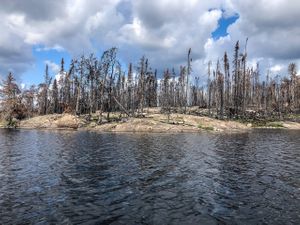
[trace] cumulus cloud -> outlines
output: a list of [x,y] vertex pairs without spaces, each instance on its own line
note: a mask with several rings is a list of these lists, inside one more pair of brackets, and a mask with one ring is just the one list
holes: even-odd
[[246,38],[249,37],[248,48],[248,57],[253,60],[254,59],[262,65],[262,72],[266,73],[267,69],[274,73],[286,74],[288,70],[286,70],[288,63],[295,62],[299,64],[300,60],[300,44],[299,40],[300,34],[300,27],[298,24],[300,17],[299,11],[300,7],[300,2],[296,0],[292,0],[288,2],[283,0],[268,1],[264,0],[255,3],[250,0],[238,0],[231,2],[231,10],[239,14],[239,19],[228,28],[229,35],[226,39],[213,41],[210,45],[211,50],[208,54],[216,55],[222,51],[229,50],[231,57],[232,55],[233,45],[237,40],[241,40],[241,51],[243,51]]
[[24,43],[22,35],[17,30],[11,29],[10,16],[5,15],[7,16],[3,17],[3,21],[0,25],[0,30],[2,31],[0,37],[0,75],[3,79],[8,73],[8,72],[12,72],[16,74],[20,74],[26,70],[30,68],[34,61],[31,51],[31,47],[25,43]]
[[[187,1],[177,0],[154,0],[150,1],[138,0],[85,0],[44,1],[34,0],[21,1],[15,0],[1,0],[0,15],[2,19],[0,26],[2,33],[0,37],[0,76],[10,71],[20,74],[29,69],[34,62],[32,51],[33,47],[38,51],[47,51],[52,50],[68,52],[71,56],[77,56],[82,53],[95,52],[114,46],[118,47],[121,59],[125,62],[137,63],[141,55],[146,55],[150,60],[150,65],[161,70],[166,67],[178,67],[185,64],[188,49],[192,47],[193,67],[194,73],[198,76],[205,74],[208,60],[222,59],[224,51],[228,51],[228,56],[232,58],[235,41],[240,40],[241,51],[243,51],[246,38],[249,37],[248,48],[249,66],[260,62],[263,70],[268,69],[273,73],[284,73],[288,62],[300,63],[300,27],[298,23],[300,16],[300,2],[296,0],[289,1],[279,0],[270,1],[264,0],[254,2],[250,0],[213,0],[209,1],[191,0]],[[231,15],[239,15],[238,19],[227,30],[228,36],[217,38],[212,38],[212,32],[217,29],[220,18],[233,16]]]
[[58,17],[62,14],[63,14],[66,3],[66,0],[55,1],[51,1],[29,0],[23,1],[13,0],[1,0],[1,5],[0,12],[2,12],[6,14],[18,14],[25,15],[27,20],[51,20]]
[[44,65],[48,65],[50,70],[51,71],[55,74],[58,74],[60,70],[60,66],[54,62],[50,61],[51,60],[47,60],[43,62],[46,64]]
[[222,15],[221,9],[211,9],[218,4],[213,1],[204,5],[199,1],[179,1],[164,0],[160,1],[133,1],[133,6],[132,10],[133,17],[132,22],[122,26],[119,31],[119,43],[129,46],[134,57],[127,57],[131,61],[139,55],[144,54],[150,58],[150,63],[156,68],[171,67],[185,64],[186,55],[189,48],[193,48],[193,56],[194,60],[198,59],[204,56],[204,44],[211,34],[218,26],[218,21]]

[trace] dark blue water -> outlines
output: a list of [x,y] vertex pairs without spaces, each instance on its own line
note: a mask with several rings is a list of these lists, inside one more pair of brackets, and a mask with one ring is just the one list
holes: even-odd
[[240,134],[103,134],[90,132],[5,130],[0,131],[0,224],[300,224],[300,131],[262,130]]

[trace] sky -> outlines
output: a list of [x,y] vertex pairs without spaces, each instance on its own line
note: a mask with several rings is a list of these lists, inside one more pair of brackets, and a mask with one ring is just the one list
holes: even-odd
[[31,0],[1,0],[0,15],[1,19],[0,28],[0,77],[4,78],[9,72],[13,73],[19,82],[28,85],[42,83],[46,64],[50,67],[50,75],[55,76],[59,70],[62,56],[67,68],[72,58],[78,57],[83,54],[87,55],[93,52],[100,57],[103,51],[111,47],[118,47],[118,56],[125,68],[130,61],[136,66],[140,58],[144,55],[149,59],[150,67],[162,71],[166,68],[178,68],[186,63],[188,49],[192,47],[192,61],[193,76],[199,76],[202,81],[206,79],[207,64],[210,60],[215,64],[218,59],[221,60],[226,50],[231,62],[236,41],[240,41],[241,51],[244,51],[246,39],[248,38],[248,66],[255,66],[259,61],[261,74],[265,74],[268,70],[272,76],[287,74],[287,67],[290,62],[298,63],[298,73],[300,73],[300,0],[194,0],[100,0],[55,0],[51,1]]

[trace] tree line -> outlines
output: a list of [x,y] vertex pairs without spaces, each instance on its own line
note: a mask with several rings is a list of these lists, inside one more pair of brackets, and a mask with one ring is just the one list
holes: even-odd
[[[121,64],[117,57],[117,48],[112,48],[104,52],[100,58],[92,54],[87,57],[83,55],[79,58],[72,60],[68,70],[65,69],[64,59],[61,60],[61,66],[59,74],[54,78],[49,75],[48,65],[45,67],[44,82],[36,86],[34,85],[22,91],[17,84],[12,73],[8,74],[7,78],[1,83],[0,94],[1,100],[1,116],[11,122],[14,118],[19,119],[36,115],[41,115],[61,113],[72,113],[78,115],[86,114],[90,115],[95,113],[99,115],[99,123],[110,119],[111,112],[120,112],[128,116],[135,117],[144,115],[145,108],[160,107],[162,113],[170,114],[171,112],[190,113],[189,107],[193,106],[202,109],[202,113],[212,117],[223,118],[243,118],[248,116],[252,113],[262,116],[276,116],[280,118],[285,114],[294,113],[299,113],[300,103],[300,81],[295,63],[289,63],[287,76],[282,77],[278,76],[272,77],[267,73],[266,78],[262,80],[258,63],[255,68],[247,66],[247,49],[241,51],[238,41],[234,49],[234,54],[231,62],[226,52],[221,60],[217,60],[215,68],[209,61],[206,75],[200,75],[207,77],[207,82],[201,85],[200,76],[192,76],[192,67],[191,48],[188,52],[186,65],[180,67],[178,75],[174,68],[164,70],[161,75],[150,67],[148,59],[144,56],[139,60],[138,65],[129,64],[125,72],[122,68]],[[102,117],[104,112],[106,118]]]

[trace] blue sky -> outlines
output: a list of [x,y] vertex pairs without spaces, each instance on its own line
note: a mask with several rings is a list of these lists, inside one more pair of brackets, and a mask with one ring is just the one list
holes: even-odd
[[71,61],[71,57],[70,54],[66,51],[65,50],[61,51],[53,50],[55,49],[49,50],[37,50],[42,46],[34,46],[32,49],[32,53],[34,58],[34,62],[29,70],[27,70],[23,75],[22,73],[21,82],[27,85],[34,84],[38,84],[43,82],[45,71],[46,64],[49,64],[48,65],[50,69],[49,74],[53,77],[57,74],[55,70],[51,69],[51,66],[49,62],[56,63],[54,64],[60,65],[61,59],[64,58],[65,64],[67,68]]
[[234,16],[227,17],[223,16],[218,20],[218,28],[214,31],[212,33],[212,38],[215,40],[219,39],[220,37],[224,37],[228,35],[227,29],[229,25],[233,24],[239,17],[238,15],[234,15]]

